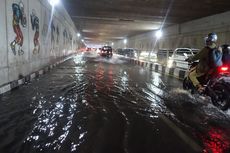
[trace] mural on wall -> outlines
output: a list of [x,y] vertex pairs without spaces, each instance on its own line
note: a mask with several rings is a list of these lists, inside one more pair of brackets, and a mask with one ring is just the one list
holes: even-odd
[[59,26],[57,24],[56,30],[56,34],[57,36],[56,41],[58,45],[59,43],[59,38],[60,34],[59,30]]
[[65,48],[66,46],[68,37],[68,33],[67,33],[66,29],[64,29],[63,34],[63,41]]
[[35,10],[33,8],[31,15],[30,14],[31,20],[32,30],[35,31],[34,38],[33,37],[34,47],[33,52],[34,54],[39,53],[40,49],[39,34],[39,18],[38,18]]
[[[43,24],[43,28],[42,28],[42,36],[44,36],[44,38],[47,36],[48,33],[47,13],[45,9],[44,22],[43,22],[44,24]],[[44,39],[44,40],[46,40]]]
[[54,42],[55,40],[55,35],[54,37],[55,31],[56,30],[53,20],[51,23],[51,42]]
[[50,27],[51,25],[51,52],[53,52],[55,45],[55,34],[56,28],[52,19],[51,23]]
[[[18,2],[20,3],[14,3],[12,4],[13,18],[13,29],[16,35],[15,39],[11,42],[10,46],[13,53],[15,55],[17,54],[16,51],[17,50],[19,56],[24,54],[24,51],[22,50],[23,42],[23,34],[21,30],[20,23],[21,25],[21,26],[25,28],[27,24],[26,14],[25,13],[24,9],[24,5],[22,1]],[[17,47],[18,49],[16,49]]]
[[69,34],[69,49],[73,48],[72,47],[72,41],[73,37],[72,34]]

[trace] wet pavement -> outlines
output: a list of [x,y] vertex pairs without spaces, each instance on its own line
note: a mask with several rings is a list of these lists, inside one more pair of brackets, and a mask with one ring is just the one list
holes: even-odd
[[160,74],[138,66],[131,65],[126,59],[115,55],[110,59],[104,58],[92,53],[86,53],[77,55],[57,67],[50,72],[39,78],[19,88],[0,97],[0,153],[36,153],[40,152],[49,153],[67,153],[71,152],[82,153],[194,153],[198,152],[207,153],[230,153],[230,113],[220,111],[210,104],[208,100],[198,96],[192,96],[185,91],[181,90],[181,83],[179,80],[166,76]]

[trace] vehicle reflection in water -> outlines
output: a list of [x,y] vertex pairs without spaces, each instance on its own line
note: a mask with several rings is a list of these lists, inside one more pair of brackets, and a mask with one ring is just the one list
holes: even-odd
[[96,69],[95,74],[96,72],[95,76],[96,76],[95,80],[95,84],[97,92],[99,92],[103,89],[103,85],[101,84],[104,77],[104,73],[105,71],[102,65],[102,63],[99,63]]
[[225,129],[225,130],[217,128],[212,128],[208,131],[207,136],[202,136],[201,138],[203,142],[204,148],[203,153],[229,153],[230,151],[230,141],[229,137],[230,133],[230,129]]

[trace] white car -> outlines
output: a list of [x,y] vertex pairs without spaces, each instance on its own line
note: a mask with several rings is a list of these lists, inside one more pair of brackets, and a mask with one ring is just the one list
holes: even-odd
[[139,59],[142,60],[150,60],[152,62],[156,62],[157,56],[155,52],[147,51],[142,51],[140,54],[140,55]]
[[194,56],[199,50],[200,49],[188,48],[178,48],[176,49],[175,49],[173,53],[169,58],[167,63],[167,67],[171,68],[175,68],[188,69],[188,62],[185,61],[186,58],[190,56]]

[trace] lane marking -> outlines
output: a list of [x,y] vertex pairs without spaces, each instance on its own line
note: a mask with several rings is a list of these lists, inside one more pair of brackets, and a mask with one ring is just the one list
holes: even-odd
[[194,151],[198,152],[202,152],[203,149],[202,148],[199,144],[195,143],[197,142],[191,138],[187,135],[178,127],[171,121],[165,116],[164,115],[160,115],[159,117],[175,132],[183,141],[191,147]]

